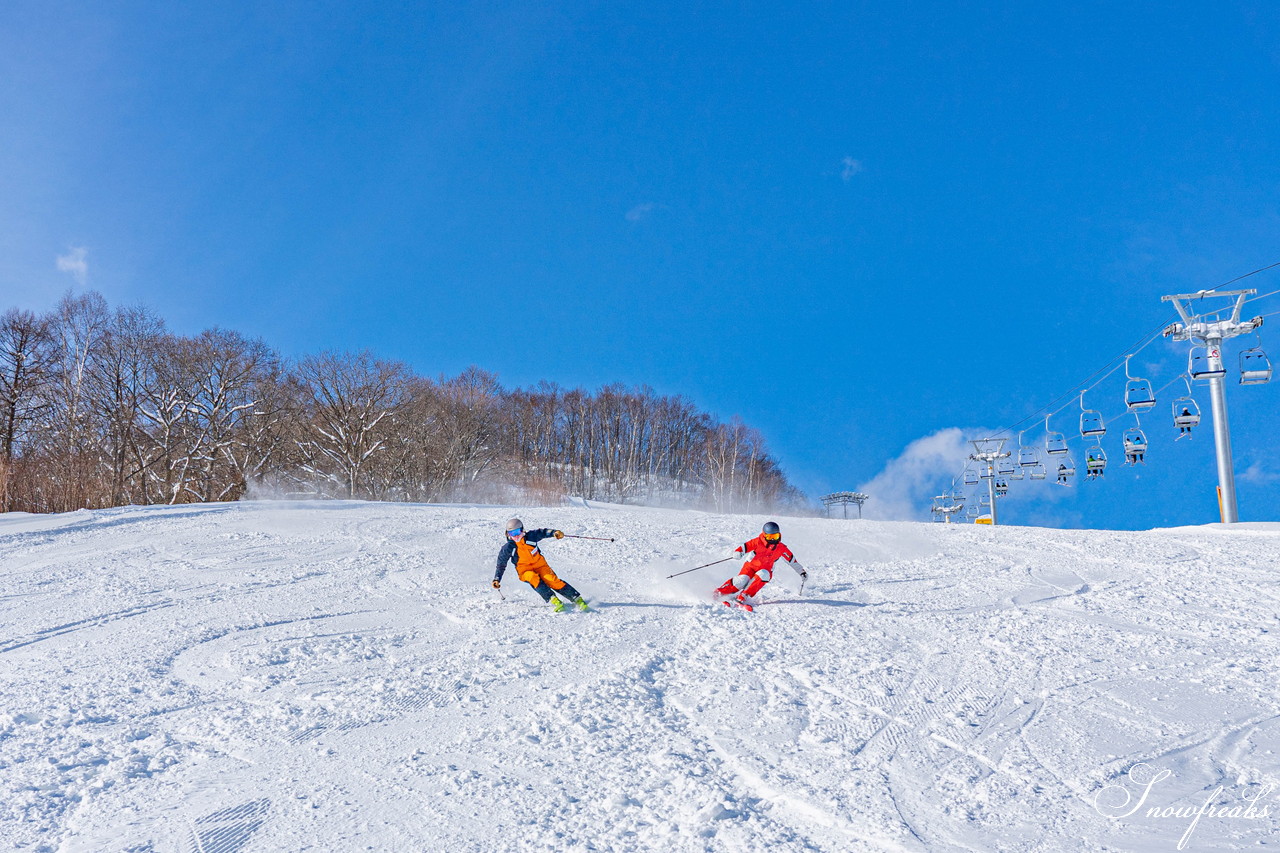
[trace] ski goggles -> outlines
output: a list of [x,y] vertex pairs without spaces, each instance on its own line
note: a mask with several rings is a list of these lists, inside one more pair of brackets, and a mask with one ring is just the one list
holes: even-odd
[[523,535],[524,529],[521,527],[508,530],[506,535],[510,538],[518,538]]
[[780,542],[781,538],[781,534],[780,533],[776,534],[762,534],[762,538],[769,543],[775,543]]

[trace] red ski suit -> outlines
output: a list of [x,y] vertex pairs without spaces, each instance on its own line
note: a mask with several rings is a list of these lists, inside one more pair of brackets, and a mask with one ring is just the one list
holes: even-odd
[[728,580],[716,591],[723,595],[731,595],[741,592],[748,597],[755,596],[772,577],[772,568],[778,559],[783,559],[790,563],[795,557],[791,550],[780,541],[776,543],[768,543],[762,535],[739,546],[735,551],[744,555],[754,553],[753,558],[743,564],[738,576]]

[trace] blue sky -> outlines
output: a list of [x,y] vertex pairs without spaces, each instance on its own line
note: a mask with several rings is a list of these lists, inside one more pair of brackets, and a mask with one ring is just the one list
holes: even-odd
[[[945,4],[448,4],[299,2],[264,4],[74,3],[14,1],[0,8],[0,289],[3,304],[46,310],[69,288],[95,287],[114,303],[147,302],[181,332],[219,325],[261,336],[287,354],[366,347],[433,375],[478,363],[514,386],[549,378],[566,385],[647,384],[761,428],[795,482],[812,494],[869,483],[915,441],[943,431],[1007,425],[1071,388],[1149,330],[1174,319],[1160,295],[1212,286],[1280,259],[1280,7],[1270,3],[1076,5],[1056,12],[1014,2],[981,10]],[[1083,488],[1016,494],[1003,509],[1009,522],[1132,528],[1215,520],[1212,444],[1207,422],[1194,441],[1165,445],[1153,427],[1149,465]],[[1280,463],[1275,457],[1280,390],[1268,386],[1229,389],[1243,520],[1280,519]],[[1161,341],[1143,352],[1144,369],[1159,386],[1180,372],[1186,348]],[[899,486],[916,477],[923,511],[942,474],[924,451],[921,464],[900,464]],[[1280,270],[1250,278],[1261,294],[1280,289]],[[1258,302],[1256,313],[1280,310],[1280,294]],[[1262,335],[1280,355],[1280,323]]]

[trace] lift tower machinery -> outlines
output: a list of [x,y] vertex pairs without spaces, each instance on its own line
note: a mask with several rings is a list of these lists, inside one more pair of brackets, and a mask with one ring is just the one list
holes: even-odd
[[984,438],[970,441],[974,448],[974,452],[969,455],[968,459],[984,464],[979,477],[987,480],[990,509],[990,521],[992,525],[998,524],[997,499],[1004,494],[995,488],[996,473],[995,468],[997,461],[1011,456],[1011,452],[1003,449],[1007,439],[1001,438]]
[[[1167,326],[1162,334],[1176,341],[1189,341],[1193,343],[1188,356],[1188,373],[1192,380],[1206,380],[1209,385],[1213,418],[1221,520],[1225,523],[1239,522],[1224,382],[1226,371],[1222,356],[1223,340],[1253,332],[1263,324],[1262,316],[1241,321],[1241,312],[1247,297],[1257,294],[1255,289],[1229,291],[1207,290],[1192,294],[1165,295],[1162,302],[1172,302],[1182,321]],[[1233,297],[1235,301],[1227,317],[1227,306],[1214,311],[1192,310],[1190,302]]]

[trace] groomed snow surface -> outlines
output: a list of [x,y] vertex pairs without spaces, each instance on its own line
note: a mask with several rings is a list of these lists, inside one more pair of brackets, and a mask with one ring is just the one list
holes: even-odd
[[[783,563],[754,614],[721,606],[708,593],[738,565],[733,562],[666,581],[670,573],[715,559],[758,531],[762,518],[622,508],[493,508],[350,503],[245,503],[0,517],[0,837],[22,851],[429,851],[1174,850],[1203,803],[1235,812],[1201,816],[1184,843],[1187,850],[1251,850],[1279,844],[1280,710],[1280,524],[1121,533],[781,518],[785,539],[811,571],[805,591]],[[547,541],[550,564],[594,602],[595,612],[555,614],[508,571],[503,600],[488,586],[507,516],[617,542]]]

